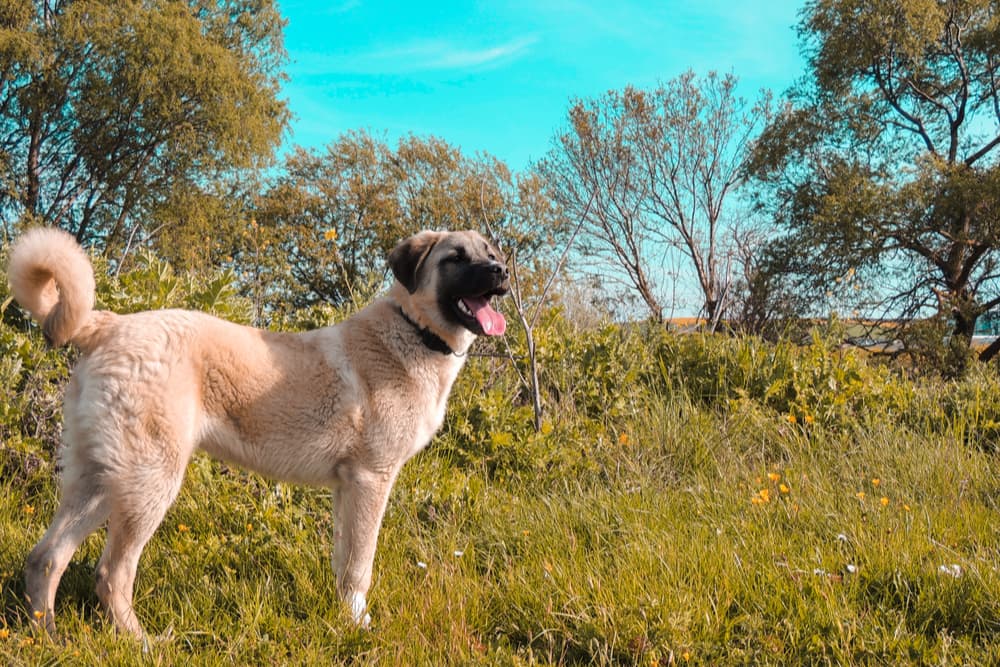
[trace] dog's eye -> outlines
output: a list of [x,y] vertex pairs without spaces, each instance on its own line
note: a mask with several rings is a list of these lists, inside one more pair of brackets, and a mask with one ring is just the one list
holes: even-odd
[[459,248],[454,251],[454,253],[450,254],[444,258],[444,261],[459,262],[465,261],[467,258],[466,252],[461,248]]

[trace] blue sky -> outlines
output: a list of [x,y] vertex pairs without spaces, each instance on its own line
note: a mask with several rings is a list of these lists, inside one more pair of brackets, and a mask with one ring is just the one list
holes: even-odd
[[679,75],[686,70],[732,72],[740,78],[740,93],[752,99],[762,86],[780,93],[805,71],[794,28],[803,0],[606,1],[548,0],[497,2],[429,2],[278,0],[286,18],[285,45],[290,57],[284,94],[295,117],[288,143],[321,148],[349,130],[366,129],[395,141],[406,134],[433,135],[461,148],[467,155],[485,151],[504,160],[512,168],[520,171],[547,152],[565,117],[571,98],[592,97],[630,84],[646,88]]

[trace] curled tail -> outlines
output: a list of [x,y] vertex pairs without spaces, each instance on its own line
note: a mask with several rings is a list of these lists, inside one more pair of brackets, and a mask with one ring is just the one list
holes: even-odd
[[46,337],[53,346],[61,346],[71,341],[84,323],[89,319],[95,303],[95,284],[93,270],[90,260],[73,236],[57,228],[34,228],[25,233],[16,241],[10,254],[8,269],[8,278],[14,298],[39,322]]

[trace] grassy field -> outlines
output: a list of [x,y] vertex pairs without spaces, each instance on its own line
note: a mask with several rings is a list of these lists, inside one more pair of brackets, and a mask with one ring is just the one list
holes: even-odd
[[355,629],[337,599],[330,563],[332,527],[326,492],[277,484],[199,457],[191,464],[182,494],[142,557],[136,593],[138,615],[155,638],[146,648],[116,635],[99,611],[93,578],[104,535],[94,535],[81,547],[64,578],[57,603],[58,637],[45,637],[27,623],[21,575],[24,558],[51,518],[56,502],[53,465],[42,440],[5,444],[0,492],[0,664],[399,664],[428,665],[637,664],[988,664],[1000,662],[1000,489],[995,450],[1000,387],[991,368],[960,382],[915,382],[816,340],[804,349],[745,341],[660,337],[609,328],[588,337],[562,337],[555,326],[543,341],[550,413],[541,434],[530,434],[515,375],[498,362],[474,360],[460,382],[445,429],[405,470],[392,496],[377,554],[370,631]]

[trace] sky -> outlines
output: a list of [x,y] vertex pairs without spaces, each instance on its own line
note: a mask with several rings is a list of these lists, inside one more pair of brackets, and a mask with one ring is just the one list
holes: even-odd
[[286,20],[285,45],[290,58],[283,94],[294,116],[286,146],[299,145],[320,150],[348,131],[364,129],[393,143],[409,134],[439,137],[470,155],[489,153],[519,172],[550,150],[573,99],[590,98],[631,85],[647,89],[690,70],[702,75],[712,70],[739,76],[741,95],[754,100],[762,87],[780,94],[805,72],[795,28],[803,0],[612,0],[588,2],[581,0],[520,0],[489,2],[452,0],[395,2],[387,0],[278,0]]

